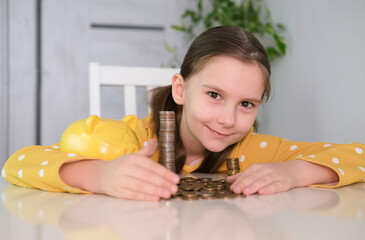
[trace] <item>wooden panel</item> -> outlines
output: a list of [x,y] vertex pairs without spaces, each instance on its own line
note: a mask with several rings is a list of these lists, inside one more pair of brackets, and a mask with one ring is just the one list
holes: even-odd
[[[90,22],[93,23],[108,23],[114,25],[122,26],[118,29],[106,28],[91,28],[91,61],[99,62],[105,65],[116,65],[133,66],[154,67],[169,66],[168,62],[171,56],[166,50],[164,45],[168,40],[167,33],[171,33],[172,19],[176,21],[180,16],[173,13],[182,5],[186,4],[185,1],[167,0],[141,1],[106,1],[94,0]],[[101,94],[101,112],[103,117],[118,118],[123,118],[125,109],[124,101],[119,99],[123,99],[124,95],[123,88],[102,87]],[[148,110],[145,99],[145,87],[137,87],[137,116],[144,117],[148,114]],[[145,26],[161,26],[162,29],[144,29]],[[128,28],[123,26],[133,26],[137,27],[134,29]]]
[[[167,38],[166,32],[161,30],[129,29],[130,28],[115,29],[91,28],[92,24],[100,23],[107,24],[115,24],[129,26],[162,26],[165,31],[173,23],[168,19],[172,16],[176,20],[179,16],[167,11],[174,8],[177,0],[131,1],[106,1],[96,0],[92,1],[84,0],[77,1],[67,0],[63,1],[43,0],[43,74],[42,139],[42,144],[49,144],[59,141],[64,129],[72,122],[88,116],[88,64],[93,60],[104,64],[134,66],[160,66],[167,62],[169,55],[163,46]],[[125,93],[122,89],[101,88],[101,97],[102,115],[105,116],[105,112],[110,113],[119,113],[117,118],[123,118],[123,100],[117,104],[115,100]],[[141,117],[146,116],[147,108],[144,102],[144,88],[137,88],[138,105],[136,114]]]
[[8,50],[9,47],[8,42],[8,13],[8,8],[9,6],[8,1],[0,1],[0,63],[0,169],[9,155],[9,146],[8,139],[9,135],[8,128],[8,110],[9,98],[8,100],[9,92],[9,73]]
[[35,144],[35,98],[36,67],[35,60],[35,35],[36,31],[35,20],[35,1],[30,1],[16,0],[14,1],[9,1],[9,74],[10,81],[9,90],[9,153],[11,154],[22,147]]
[[165,20],[164,18],[165,14],[164,9],[167,0],[148,0],[150,1],[142,0],[92,0],[90,7],[91,12],[90,21],[92,23],[101,23],[118,24],[138,26],[138,25],[155,26],[159,26],[164,25]]
[[48,0],[43,0],[43,50],[42,54],[43,62],[43,90],[42,123],[42,144],[51,144],[59,141],[63,132],[70,123],[88,116],[88,89],[89,41],[88,0],[81,0],[77,1],[69,0],[60,1]]
[[124,30],[108,30],[94,29],[91,33],[91,60],[105,64],[112,65],[139,66],[151,66],[158,67],[165,64],[168,59],[168,53],[165,49],[164,45],[165,39],[165,33],[162,31]]

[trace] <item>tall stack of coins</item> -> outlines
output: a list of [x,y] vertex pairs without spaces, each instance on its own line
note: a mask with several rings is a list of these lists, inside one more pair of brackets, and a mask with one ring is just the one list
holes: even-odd
[[237,158],[228,158],[226,159],[227,169],[227,175],[230,176],[236,175],[236,174],[240,172],[239,159]]
[[159,140],[160,158],[160,163],[173,172],[176,172],[175,161],[175,146],[174,142],[175,138],[175,112],[173,111],[161,111],[159,112],[160,118]]

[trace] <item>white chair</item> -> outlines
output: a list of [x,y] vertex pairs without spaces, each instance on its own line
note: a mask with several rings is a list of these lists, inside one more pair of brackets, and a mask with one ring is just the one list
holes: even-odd
[[136,86],[145,86],[148,90],[158,86],[171,85],[172,74],[180,72],[178,68],[162,68],[140,67],[110,66],[94,63],[90,63],[89,68],[89,85],[90,115],[96,115],[100,116],[101,111],[100,102],[100,86],[124,86],[124,94],[125,116],[131,114],[137,115],[137,107]]

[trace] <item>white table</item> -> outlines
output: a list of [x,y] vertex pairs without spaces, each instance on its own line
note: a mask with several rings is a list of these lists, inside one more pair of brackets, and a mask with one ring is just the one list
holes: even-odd
[[[311,188],[301,188],[282,193],[264,196],[255,195],[243,198],[238,198],[226,200],[205,200],[187,201],[179,200],[155,202],[145,202],[122,200],[97,194],[79,195],[47,192],[13,186],[0,177],[0,191],[1,195],[0,212],[0,239],[9,240],[21,239],[34,240],[53,239],[128,239],[138,240],[159,239],[186,239],[190,240],[199,239],[268,239],[272,240],[299,239],[319,239],[323,240],[346,239],[365,239],[365,184],[357,184],[333,190],[327,190]],[[222,177],[218,175],[209,175],[215,177]],[[197,177],[208,176],[204,174]]]

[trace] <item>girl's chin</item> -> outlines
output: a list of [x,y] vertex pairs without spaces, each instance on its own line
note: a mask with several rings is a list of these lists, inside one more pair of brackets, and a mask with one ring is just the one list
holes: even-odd
[[213,152],[220,152],[224,150],[224,149],[228,147],[229,146],[223,145],[225,146],[221,145],[206,145],[205,148],[210,151]]

